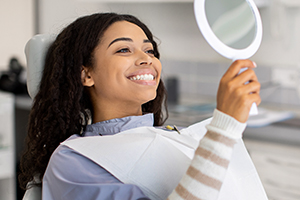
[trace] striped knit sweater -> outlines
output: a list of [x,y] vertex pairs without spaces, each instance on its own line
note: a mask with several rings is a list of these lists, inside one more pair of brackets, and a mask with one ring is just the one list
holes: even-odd
[[177,186],[169,196],[167,200],[212,200],[217,199],[228,167],[236,140],[242,137],[242,133],[247,125],[242,123],[229,116],[215,109],[212,122],[206,126],[207,132],[203,138],[201,139],[192,162],[187,171]]

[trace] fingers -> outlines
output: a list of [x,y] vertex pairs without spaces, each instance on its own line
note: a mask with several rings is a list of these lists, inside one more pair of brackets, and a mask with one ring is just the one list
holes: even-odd
[[256,93],[253,93],[249,95],[249,98],[251,102],[255,102],[257,106],[258,105],[261,103],[261,99],[260,95]]
[[256,103],[258,106],[261,102],[261,98],[259,94],[260,94],[260,87],[261,87],[260,83],[255,81],[245,85],[242,87],[238,88],[235,92],[236,92],[235,96],[238,97],[243,97],[243,101],[245,101],[245,104],[250,105],[252,105],[252,103]]
[[[232,64],[222,78],[219,87],[217,95],[217,109],[233,117],[241,122],[245,122],[248,118],[250,109],[253,103],[255,103],[258,105],[262,102],[259,94],[261,86],[253,69],[253,68],[257,67],[255,63],[249,60],[237,60]],[[239,74],[240,70],[244,68],[248,68],[247,69]]]
[[259,94],[260,92],[260,88],[261,86],[259,82],[258,81],[255,81],[251,82],[247,84],[240,88],[244,91],[244,93],[248,94],[255,93]]
[[250,69],[249,69],[245,71],[232,79],[228,80],[226,80],[226,77],[223,77],[220,82],[219,88],[226,91],[237,91],[243,93],[259,93],[260,88],[260,84],[254,71]]
[[236,85],[238,85],[245,84],[249,82],[258,81],[258,79],[255,73],[252,69],[248,69],[244,71],[243,72],[232,79],[232,81],[234,81]]
[[224,75],[223,78],[228,79],[233,79],[234,77],[238,75],[241,70],[242,69],[246,68],[250,68],[251,69],[256,68],[256,63],[250,60],[236,60],[235,63],[234,61]]

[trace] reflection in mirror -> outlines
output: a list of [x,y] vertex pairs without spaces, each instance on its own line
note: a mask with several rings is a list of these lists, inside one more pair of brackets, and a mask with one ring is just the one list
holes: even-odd
[[250,6],[247,1],[243,0],[205,0],[205,9],[207,20],[213,31],[216,36],[224,43],[228,46],[232,48],[239,49],[243,49],[248,47],[253,41],[255,37],[256,31],[256,26],[254,14]]

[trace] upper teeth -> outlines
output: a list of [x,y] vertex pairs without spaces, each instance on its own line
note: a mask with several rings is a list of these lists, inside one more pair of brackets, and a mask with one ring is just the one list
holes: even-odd
[[153,80],[154,78],[154,76],[150,74],[145,74],[143,75],[139,75],[131,77],[130,76],[130,80]]

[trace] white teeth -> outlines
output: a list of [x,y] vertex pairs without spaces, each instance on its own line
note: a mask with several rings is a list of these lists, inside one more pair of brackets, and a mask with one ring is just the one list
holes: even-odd
[[138,75],[130,78],[130,80],[154,80],[154,76],[150,74],[145,74],[143,75]]

